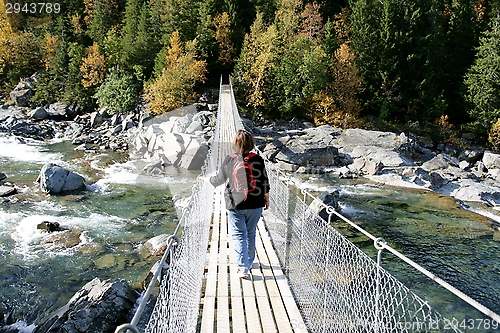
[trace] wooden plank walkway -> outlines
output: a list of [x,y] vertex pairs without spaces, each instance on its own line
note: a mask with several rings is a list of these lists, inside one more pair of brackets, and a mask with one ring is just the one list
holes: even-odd
[[307,330],[281,268],[262,220],[259,222],[256,240],[256,259],[252,267],[252,277],[246,280],[238,278],[232,239],[228,233],[227,219],[222,192],[224,187],[218,187],[216,191],[211,240],[209,246],[205,285],[200,303],[201,323],[200,332],[205,333],[215,332],[220,333],[230,332],[241,333],[247,332],[258,333],[278,332],[291,333],[305,333]]

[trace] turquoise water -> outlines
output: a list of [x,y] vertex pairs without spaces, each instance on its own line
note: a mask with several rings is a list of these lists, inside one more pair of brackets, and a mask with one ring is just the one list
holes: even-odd
[[[98,155],[75,152],[72,144],[65,142],[53,142],[48,144],[22,143],[11,137],[0,136],[0,172],[7,173],[8,179],[24,190],[0,204],[0,299],[13,314],[13,318],[25,332],[32,332],[33,323],[66,303],[73,294],[93,278],[125,278],[133,287],[139,287],[145,275],[157,258],[147,258],[141,246],[147,239],[162,233],[171,233],[178,222],[178,213],[172,203],[172,196],[176,194],[186,197],[198,173],[171,168],[165,177],[146,177],[139,174],[145,162],[129,162],[127,156],[111,153]],[[318,195],[327,185],[340,188],[342,213],[378,237],[384,237],[390,245],[475,299],[499,313],[500,233],[490,228],[498,213],[480,205],[472,205],[466,209],[454,199],[427,192],[377,186],[361,180],[338,180],[327,176],[317,177],[304,176],[305,185]],[[382,263],[384,267],[444,315],[459,320],[484,318],[431,281],[390,254],[384,252]],[[34,182],[42,165],[49,162],[55,162],[84,176],[87,181],[87,191],[77,195],[49,196],[42,193]],[[75,247],[65,249],[43,242],[44,236],[35,225],[46,220],[58,222],[63,226],[83,230]],[[359,246],[375,260],[376,252],[371,241],[342,223],[335,223],[335,227]],[[486,329],[475,322],[474,332],[499,331]]]
[[[0,206],[0,301],[6,305],[14,321],[28,333],[33,329],[33,323],[66,303],[75,292],[94,277],[102,279],[124,278],[134,287],[139,287],[147,273],[157,259],[148,257],[142,247],[143,243],[154,236],[164,233],[172,233],[178,223],[178,215],[171,198],[175,194],[187,197],[197,173],[172,168],[166,177],[148,177],[139,175],[144,163],[127,162],[126,156],[114,153],[91,155],[73,151],[74,146],[66,142],[57,142],[40,145],[34,143],[24,144],[11,137],[0,137],[0,171],[9,176],[6,180],[22,188],[22,193],[8,198]],[[46,162],[54,162],[84,176],[87,182],[87,190],[79,194],[60,196],[49,196],[42,193],[34,183],[41,168]],[[35,228],[42,221],[59,222],[61,226],[83,231],[76,241],[76,245],[68,249],[60,247],[51,242],[44,242],[45,234]]]

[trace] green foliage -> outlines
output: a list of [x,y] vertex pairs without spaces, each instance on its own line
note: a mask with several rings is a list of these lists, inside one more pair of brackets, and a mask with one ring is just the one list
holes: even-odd
[[153,19],[151,15],[151,9],[148,1],[140,0],[127,0],[124,23],[121,39],[120,52],[120,56],[118,62],[122,68],[133,73],[133,68],[138,66],[142,67],[141,71],[146,77],[150,76],[153,70],[155,57],[156,53],[160,50],[161,46],[159,39],[155,36],[155,32],[153,28]]
[[82,64],[82,60],[86,55],[84,46],[77,43],[71,43],[68,48],[69,63],[68,66],[68,76],[65,85],[64,93],[62,100],[68,104],[74,102],[81,106],[91,106],[94,102],[91,97],[93,90],[84,88],[82,84],[83,74],[80,70]]
[[484,124],[485,128],[490,128],[500,117],[500,18],[494,18],[491,22],[489,30],[484,33],[480,45],[477,50],[477,55],[475,61],[466,76],[465,83],[467,87],[467,93],[466,97],[471,106],[469,113],[472,119]]
[[56,36],[46,36],[48,37],[42,51],[45,62],[45,70],[44,70],[35,84],[35,94],[33,98],[34,102],[40,105],[51,103],[61,100],[64,92],[67,75],[68,59],[65,43],[61,39]]
[[274,116],[289,119],[294,116],[303,116],[303,110],[305,102],[324,87],[326,83],[326,77],[328,66],[328,60],[326,55],[321,47],[310,40],[302,38],[298,38],[293,44],[289,46],[277,60],[271,71],[268,81],[269,92],[268,93],[268,107],[271,115],[275,109],[278,113]]
[[132,76],[128,74],[121,74],[114,70],[112,70],[106,77],[102,85],[98,88],[94,98],[96,98],[99,106],[102,107],[107,107],[107,111],[109,114],[124,113],[131,111],[134,107],[138,96],[136,87]]
[[311,98],[325,86],[327,81],[328,57],[320,43],[316,39],[307,37],[301,33],[299,27],[301,15],[300,10],[302,6],[301,0],[279,0],[275,23],[267,26],[264,21],[264,17],[260,12],[251,28],[250,34],[246,36],[242,51],[236,67],[235,81],[244,88],[246,102],[254,107],[263,108],[269,117],[288,119],[295,116],[304,116],[307,102]]

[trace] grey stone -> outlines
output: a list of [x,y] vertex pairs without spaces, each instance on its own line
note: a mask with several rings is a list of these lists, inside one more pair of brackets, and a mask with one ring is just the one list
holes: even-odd
[[5,197],[16,193],[17,191],[15,187],[0,185],[0,197]]
[[39,182],[41,190],[46,193],[53,194],[59,194],[63,192],[81,190],[85,188],[85,182],[83,177],[75,173],[65,169],[53,163],[50,163],[43,166],[38,177],[37,182]]
[[48,118],[48,114],[43,106],[38,108],[30,112],[29,115],[32,119],[37,120],[43,120],[47,118]]
[[[336,211],[340,211],[339,200],[340,196],[340,192],[336,189],[330,189],[332,190],[325,191],[320,194],[308,207],[315,213],[320,215],[323,219],[328,221],[329,213],[325,205],[331,207]],[[335,218],[335,214],[333,217]]]
[[432,159],[424,163],[423,163],[421,167],[425,170],[430,171],[441,169],[446,169],[450,167],[451,166],[458,167],[458,160],[455,158],[453,158],[447,154],[441,153]]
[[154,256],[162,256],[166,249],[167,249],[169,241],[171,235],[169,234],[161,234],[150,239],[146,242],[144,243],[144,247],[149,253],[149,255]]
[[128,313],[133,306],[138,296],[130,287],[126,281],[122,279],[102,281],[96,278],[88,283],[73,296],[68,303],[48,316],[34,329],[33,333],[47,333],[51,332],[70,333],[99,332],[105,333],[114,331],[116,327],[128,321]]
[[482,161],[487,169],[500,169],[500,155],[494,153],[490,151],[485,151],[483,156]]

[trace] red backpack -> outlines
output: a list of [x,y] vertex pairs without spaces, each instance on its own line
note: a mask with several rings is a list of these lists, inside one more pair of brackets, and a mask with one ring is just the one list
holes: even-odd
[[256,181],[253,174],[251,162],[250,164],[249,160],[253,157],[258,155],[252,152],[238,162],[239,156],[238,154],[229,154],[230,157],[236,160],[235,164],[233,167],[233,182],[235,191],[239,193],[244,193],[244,200],[246,200],[249,193],[255,190],[256,186]]

